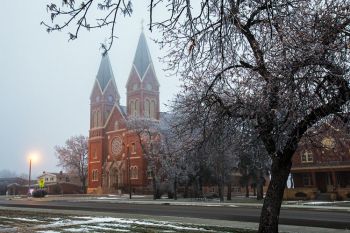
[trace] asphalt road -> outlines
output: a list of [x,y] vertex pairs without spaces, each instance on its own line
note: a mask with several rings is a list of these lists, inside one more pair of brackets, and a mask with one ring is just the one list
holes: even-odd
[[[260,208],[256,207],[238,207],[216,206],[195,206],[147,204],[118,203],[96,202],[91,202],[53,201],[39,201],[17,200],[0,200],[0,206],[30,208],[54,209],[87,211],[120,213],[137,214],[156,216],[167,216],[186,217],[206,219],[212,219],[238,221],[255,222],[259,222]],[[280,224],[302,226],[307,226],[340,229],[350,229],[350,212],[340,211],[301,209],[282,209],[280,216]]]

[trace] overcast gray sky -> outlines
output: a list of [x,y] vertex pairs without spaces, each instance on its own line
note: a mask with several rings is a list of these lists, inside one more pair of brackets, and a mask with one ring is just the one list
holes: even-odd
[[[68,42],[67,31],[47,34],[40,22],[49,18],[46,8],[47,1],[6,0],[1,2],[0,13],[0,94],[0,122],[1,138],[0,142],[1,154],[0,170],[6,169],[22,173],[28,173],[28,164],[27,155],[32,151],[38,151],[40,155],[40,160],[33,165],[33,173],[37,175],[43,171],[59,171],[53,147],[57,145],[63,145],[66,139],[73,135],[83,134],[88,136],[89,122],[89,98],[101,58],[100,43],[105,41],[108,36],[107,31],[82,32],[77,40]],[[117,34],[118,38],[109,54],[118,88],[121,95],[121,104],[125,105],[125,86],[131,66],[141,28],[141,20],[145,18],[145,23],[148,23],[147,1],[135,0],[134,5],[134,12],[131,18],[125,18],[117,24]],[[167,77],[164,71],[165,65],[159,63],[157,58],[164,55],[154,43],[148,38],[158,38],[157,32],[150,33],[145,27],[148,43],[160,84],[160,95],[161,103],[166,104],[178,90],[179,83],[175,77]],[[62,0],[56,0],[59,6]],[[161,110],[167,109],[162,105]]]

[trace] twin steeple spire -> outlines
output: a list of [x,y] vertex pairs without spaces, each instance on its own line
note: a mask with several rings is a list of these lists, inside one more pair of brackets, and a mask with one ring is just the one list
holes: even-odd
[[[143,22],[142,20],[141,33],[138,42],[137,49],[134,57],[133,64],[135,67],[140,77],[142,80],[149,66],[152,65],[152,61],[151,57],[144,32],[143,29]],[[107,86],[110,80],[114,80],[114,77],[112,68],[108,54],[107,52],[106,54],[102,56],[99,69],[96,78],[99,83],[100,86],[103,93],[104,90]]]
[[141,79],[143,79],[144,75],[146,72],[148,68],[152,63],[152,61],[149,50],[144,32],[142,30],[139,38],[137,47],[133,63],[136,69],[139,74]]
[[96,78],[99,83],[100,86],[102,91],[103,92],[110,80],[114,80],[114,77],[108,54],[107,52],[104,56],[103,54],[100,64],[100,65]]

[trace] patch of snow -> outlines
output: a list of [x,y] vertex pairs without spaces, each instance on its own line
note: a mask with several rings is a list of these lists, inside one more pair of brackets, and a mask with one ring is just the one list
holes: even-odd
[[12,220],[16,220],[28,222],[43,222],[41,221],[36,219],[22,218],[9,218]]
[[333,204],[336,202],[331,202],[319,201],[315,201],[313,202],[308,202],[301,204],[304,205],[324,205]]
[[157,223],[155,222],[151,222],[141,221],[135,220],[134,223],[135,224],[142,226],[159,226],[164,227],[171,228],[179,230],[183,230],[202,231],[207,231],[206,229],[200,228],[190,227],[182,226],[171,224],[168,222],[161,222]]
[[122,232],[127,232],[131,231],[127,228],[130,228],[134,225],[142,227],[148,227],[146,226],[157,227],[163,227],[172,229],[176,230],[187,231],[197,231],[206,232],[210,231],[200,227],[180,225],[164,221],[145,221],[133,219],[127,219],[111,217],[100,217],[78,216],[70,216],[69,218],[55,222],[45,226],[39,228],[43,229],[43,227],[47,228],[66,227],[71,227],[69,228],[65,228],[65,231],[72,232],[87,232],[90,230],[99,230],[106,231],[110,230]]
[[70,232],[88,232],[88,228],[82,227],[78,228],[66,228],[65,231]]
[[142,195],[134,195],[131,197],[138,198],[144,198],[146,196]]
[[49,230],[45,231],[36,231],[36,233],[60,233],[60,232]]
[[119,195],[109,194],[108,196],[111,197],[116,197],[121,195]]
[[99,226],[112,227],[117,228],[115,227],[124,228],[130,228],[130,225],[128,224],[124,224],[108,223],[100,223]]
[[98,197],[97,200],[119,200],[124,199],[126,198],[114,197]]

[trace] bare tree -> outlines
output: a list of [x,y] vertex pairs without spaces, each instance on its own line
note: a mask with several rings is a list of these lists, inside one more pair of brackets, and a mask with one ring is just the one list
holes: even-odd
[[[69,40],[73,40],[77,39],[81,29],[92,30],[104,28],[110,28],[110,34],[107,42],[100,45],[104,51],[104,55],[108,50],[110,50],[116,36],[116,32],[115,28],[117,19],[118,19],[119,15],[126,16],[130,16],[132,13],[132,4],[130,0],[84,0],[80,1],[72,0],[62,0],[61,6],[54,3],[46,4],[47,11],[50,13],[51,23],[42,21],[41,24],[45,26],[48,33],[55,31],[69,30],[69,26],[72,24],[77,26],[68,33],[69,37]],[[97,12],[94,10],[97,9]]]
[[132,130],[137,136],[142,149],[143,155],[147,162],[147,171],[152,177],[153,198],[156,199],[160,198],[161,195],[160,190],[160,183],[161,179],[160,172],[160,157],[161,139],[159,127],[159,121],[153,119],[147,118],[136,117],[128,119],[127,123],[128,129]]
[[187,155],[185,138],[180,137],[175,133],[174,129],[175,119],[174,120],[175,114],[163,114],[163,115],[160,121],[160,125],[161,147],[160,149],[161,159],[160,161],[162,174],[168,182],[169,186],[168,194],[170,192],[175,200],[177,199],[177,191],[179,183],[181,183],[186,180],[188,175],[192,170],[186,158]]
[[73,136],[66,141],[64,146],[55,146],[56,155],[59,161],[58,166],[60,166],[70,173],[78,175],[82,184],[82,189],[85,194],[86,190],[86,183],[88,172],[88,138],[82,135],[77,136]]
[[164,39],[159,43],[172,49],[165,61],[170,65],[169,69],[179,71],[184,81],[183,91],[189,93],[187,98],[196,102],[198,106],[187,110],[194,112],[201,112],[205,122],[210,122],[210,112],[219,109],[222,115],[249,121],[257,133],[272,161],[271,172],[271,181],[265,198],[260,221],[259,232],[278,232],[278,220],[284,191],[292,163],[291,159],[303,134],[313,125],[331,115],[346,111],[345,106],[350,100],[349,71],[350,2],[342,0],[320,1],[201,1],[197,3],[186,1],[172,4],[174,16],[164,22],[156,24],[164,33]]
[[269,175],[269,169],[271,165],[271,161],[265,148],[261,140],[257,137],[258,135],[249,123],[245,122],[241,126],[237,131],[236,138],[236,145],[235,147],[238,153],[239,163],[237,167],[242,173],[241,181],[246,187],[246,196],[250,196],[249,195],[248,185],[251,184],[254,189],[254,195],[256,195],[258,200],[263,199],[263,188],[265,181],[265,176]]
[[[197,107],[193,111],[201,110],[205,119],[206,112],[210,112],[214,105],[224,115],[232,118],[249,120],[254,127],[272,161],[271,172],[271,181],[265,198],[260,221],[259,232],[278,232],[278,221],[283,194],[291,167],[291,160],[301,138],[308,129],[318,122],[334,114],[347,111],[346,105],[350,100],[349,72],[350,2],[346,0],[270,0],[260,1],[224,0],[176,1],[170,0],[156,1],[150,0],[150,27],[155,26],[162,31],[164,38],[159,40],[161,46],[167,47],[170,51],[165,60],[169,65],[169,69],[179,73],[184,79],[184,92],[197,93]],[[169,17],[163,21],[152,23],[152,9],[159,3],[163,3],[169,10]],[[84,21],[88,9],[85,5],[73,13],[58,13],[54,17],[67,15],[79,19],[79,13],[82,20],[77,26],[78,31]],[[118,7],[121,1],[104,1]],[[71,1],[63,1],[74,7],[80,6]],[[115,18],[111,24],[115,25]]]

